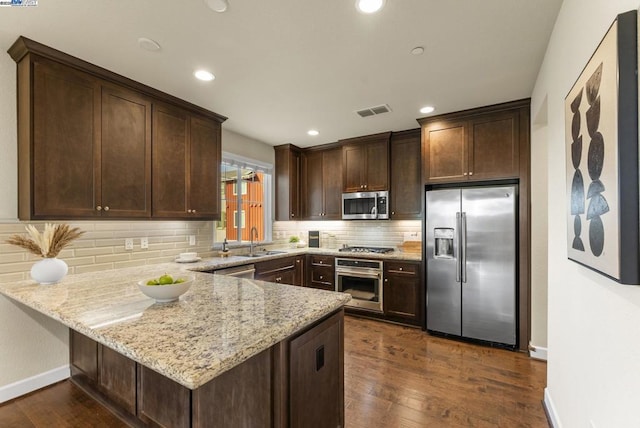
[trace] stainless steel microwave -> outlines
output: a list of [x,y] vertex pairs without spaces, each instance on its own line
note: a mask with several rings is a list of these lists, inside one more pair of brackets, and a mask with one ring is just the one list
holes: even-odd
[[378,192],[367,192],[343,193],[342,198],[342,219],[346,220],[379,219],[389,219],[388,196],[388,191],[380,191]]

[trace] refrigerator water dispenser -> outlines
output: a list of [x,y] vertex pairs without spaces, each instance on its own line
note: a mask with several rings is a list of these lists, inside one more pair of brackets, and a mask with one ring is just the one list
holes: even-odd
[[454,258],[454,247],[453,243],[454,237],[454,228],[434,228],[434,258],[439,259],[450,259]]

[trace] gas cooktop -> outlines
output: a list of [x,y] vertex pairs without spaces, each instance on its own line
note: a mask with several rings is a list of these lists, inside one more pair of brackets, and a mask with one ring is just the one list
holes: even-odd
[[376,253],[380,254],[392,252],[395,250],[393,248],[385,247],[372,247],[352,246],[344,247],[339,249],[340,252],[364,253]]

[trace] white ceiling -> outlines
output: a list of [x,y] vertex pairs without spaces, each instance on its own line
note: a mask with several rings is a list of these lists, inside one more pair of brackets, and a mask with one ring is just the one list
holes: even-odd
[[[291,143],[304,147],[377,132],[416,128],[420,107],[429,104],[436,106],[438,114],[529,97],[562,0],[388,0],[383,10],[374,16],[357,13],[353,0],[231,0],[227,13],[214,13],[200,0],[40,0],[37,7],[0,7],[0,47],[5,52],[20,34],[226,116],[225,128],[273,145]],[[361,119],[355,110],[387,103],[393,112]],[[209,68],[217,78],[208,84],[194,79],[192,73],[197,67]],[[163,47],[158,53],[139,49],[137,38],[150,37]],[[416,57],[409,52],[416,46],[424,46],[425,54]],[[314,127],[321,135],[311,138],[305,132]]]

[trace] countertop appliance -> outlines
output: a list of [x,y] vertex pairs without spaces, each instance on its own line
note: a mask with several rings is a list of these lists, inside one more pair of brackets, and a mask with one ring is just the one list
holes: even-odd
[[349,258],[337,258],[335,260],[336,291],[351,294],[352,298],[346,305],[356,307],[382,312],[383,297],[382,292],[382,261],[378,260],[369,260]]
[[364,192],[342,193],[342,220],[354,220],[389,219],[388,194],[387,190],[377,192]]
[[353,246],[346,246],[339,249],[339,252],[362,253],[370,253],[383,254],[395,251],[394,249],[389,247],[375,247]]
[[240,278],[250,279],[254,279],[255,271],[255,265],[250,264],[248,265],[244,265],[226,268],[214,270],[213,274],[230,276]]
[[427,330],[515,347],[516,343],[517,320],[516,291],[517,286],[516,271],[517,249],[516,243],[517,217],[517,185],[490,186],[430,190],[426,192],[426,292]]

